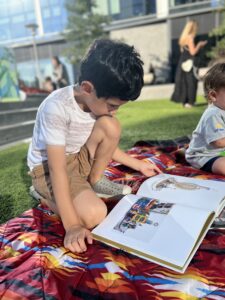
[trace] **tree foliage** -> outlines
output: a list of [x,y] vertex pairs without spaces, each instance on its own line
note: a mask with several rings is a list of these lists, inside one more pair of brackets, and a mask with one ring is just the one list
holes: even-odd
[[215,28],[210,32],[209,36],[215,38],[216,44],[208,53],[208,56],[211,58],[216,60],[225,58],[225,6],[222,11],[222,21],[221,25],[216,28]]
[[67,29],[64,36],[67,41],[69,46],[66,50],[66,54],[70,61],[70,62],[75,64],[79,63],[88,47],[93,41],[94,39],[107,36],[107,34],[104,30],[104,25],[108,24],[109,18],[94,12],[94,10],[97,6],[96,1],[92,0],[71,0],[66,3],[66,8],[68,12],[68,20]]

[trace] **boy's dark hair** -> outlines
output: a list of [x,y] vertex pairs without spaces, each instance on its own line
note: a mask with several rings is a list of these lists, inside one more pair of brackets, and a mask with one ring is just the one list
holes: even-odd
[[82,60],[80,70],[79,83],[86,80],[91,82],[95,88],[97,97],[103,97],[107,98],[112,97],[118,98],[121,100],[133,100],[137,99],[143,86],[143,63],[139,55],[133,47],[121,42],[112,41],[107,39],[98,39],[91,45],[88,51]]
[[216,64],[210,68],[204,77],[204,89],[205,97],[209,100],[210,100],[208,96],[210,91],[217,91],[222,88],[225,88],[225,63],[218,63]]

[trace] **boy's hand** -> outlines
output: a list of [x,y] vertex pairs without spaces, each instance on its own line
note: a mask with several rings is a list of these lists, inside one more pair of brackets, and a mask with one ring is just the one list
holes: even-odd
[[147,177],[150,177],[155,175],[159,173],[162,173],[162,171],[154,164],[140,160],[139,165],[139,171],[144,175]]
[[68,249],[72,252],[79,253],[85,252],[87,249],[85,242],[85,239],[87,239],[88,244],[92,244],[93,240],[92,236],[90,231],[81,225],[77,224],[79,225],[74,225],[69,228],[66,232],[64,239],[64,247]]

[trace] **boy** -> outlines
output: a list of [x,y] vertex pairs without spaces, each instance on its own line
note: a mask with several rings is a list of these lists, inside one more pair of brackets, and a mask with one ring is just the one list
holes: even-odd
[[196,128],[193,133],[189,147],[186,152],[186,159],[192,166],[207,172],[211,172],[216,174],[225,175],[225,63],[220,63],[213,66],[206,74],[204,80],[204,89],[206,97],[210,104],[203,114]]
[[108,40],[96,40],[90,48],[81,63],[79,84],[62,88],[50,94],[40,106],[38,110],[32,141],[28,153],[28,165],[31,171],[32,181],[34,188],[45,200],[50,209],[60,216],[65,229],[64,246],[73,252],[81,253],[86,250],[85,239],[89,244],[93,241],[89,230],[101,222],[107,214],[106,204],[95,194],[109,196],[131,193],[130,187],[114,183],[102,176],[109,161],[113,159],[142,173],[147,176],[151,176],[161,171],[154,165],[132,158],[117,147],[121,132],[119,123],[115,117],[117,109],[129,100],[134,100],[139,96],[143,83],[143,64],[138,53],[131,47],[125,44]]

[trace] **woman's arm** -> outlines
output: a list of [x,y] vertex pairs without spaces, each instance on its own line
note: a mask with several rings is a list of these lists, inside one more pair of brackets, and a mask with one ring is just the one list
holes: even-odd
[[197,54],[201,48],[205,46],[207,43],[207,41],[199,41],[195,46],[194,39],[194,38],[191,34],[188,38],[187,43],[188,48],[191,55],[193,56]]

